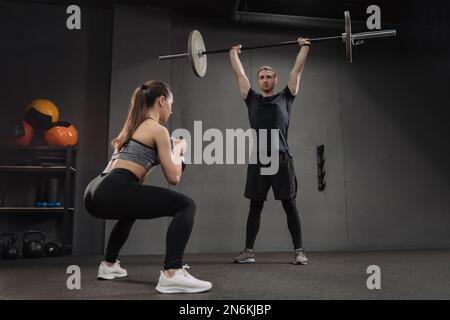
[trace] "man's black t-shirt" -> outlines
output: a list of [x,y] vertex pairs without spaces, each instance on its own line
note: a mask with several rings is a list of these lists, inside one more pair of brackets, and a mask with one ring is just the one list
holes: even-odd
[[[289,155],[289,149],[287,140],[289,123],[292,105],[295,97],[291,93],[288,87],[286,85],[285,89],[270,97],[264,97],[250,88],[245,101],[247,105],[250,124],[251,127],[257,131],[257,135],[259,138],[259,129],[267,129],[267,150],[271,150],[270,136],[270,129],[279,129],[279,148],[281,152],[287,152]],[[259,150],[259,141],[257,150]]]

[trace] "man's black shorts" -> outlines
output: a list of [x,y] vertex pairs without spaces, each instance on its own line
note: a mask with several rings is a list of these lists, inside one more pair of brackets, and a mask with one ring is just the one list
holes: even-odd
[[261,175],[260,170],[262,165],[260,163],[254,164],[249,164],[247,170],[247,178],[244,196],[252,200],[261,200],[265,201],[267,198],[267,194],[271,186],[276,200],[290,199],[296,197],[297,191],[297,181],[292,157],[286,152],[280,152],[279,165],[279,169],[277,173],[273,175]]

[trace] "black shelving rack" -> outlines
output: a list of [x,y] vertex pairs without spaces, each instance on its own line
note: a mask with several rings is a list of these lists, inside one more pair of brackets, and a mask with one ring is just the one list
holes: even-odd
[[1,145],[2,153],[0,157],[0,173],[28,173],[31,175],[37,175],[39,179],[43,179],[49,175],[56,176],[62,179],[63,189],[61,193],[63,199],[61,207],[12,206],[0,206],[0,213],[6,213],[25,216],[29,214],[46,216],[54,214],[57,219],[57,226],[63,246],[63,254],[68,255],[72,254],[73,242],[73,216],[75,212],[74,204],[75,200],[76,162],[76,156],[77,150],[76,146],[59,147],[43,146],[33,146]]

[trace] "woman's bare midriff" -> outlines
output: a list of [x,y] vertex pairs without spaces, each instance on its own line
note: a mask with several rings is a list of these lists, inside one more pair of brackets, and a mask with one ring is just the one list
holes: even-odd
[[120,168],[129,170],[130,171],[134,174],[136,175],[140,182],[142,182],[147,174],[147,172],[144,167],[141,166],[133,162],[127,160],[117,159],[109,162],[109,163],[103,172],[106,173],[114,169]]

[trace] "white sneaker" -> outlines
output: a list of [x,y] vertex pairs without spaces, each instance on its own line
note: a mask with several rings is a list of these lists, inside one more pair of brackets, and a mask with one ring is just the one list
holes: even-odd
[[165,276],[163,271],[161,271],[158,284],[156,287],[156,290],[161,293],[198,293],[206,291],[212,289],[212,283],[207,281],[203,281],[195,278],[186,271],[190,266],[184,265],[181,269],[177,269],[173,277],[169,278]]
[[298,249],[294,250],[294,255],[293,264],[296,265],[304,265],[308,264],[308,258],[306,257],[304,249]]
[[120,267],[120,262],[118,259],[112,267],[108,266],[103,260],[101,263],[98,270],[98,274],[97,279],[102,280],[110,280],[115,278],[119,278],[126,277],[128,272],[124,269]]

